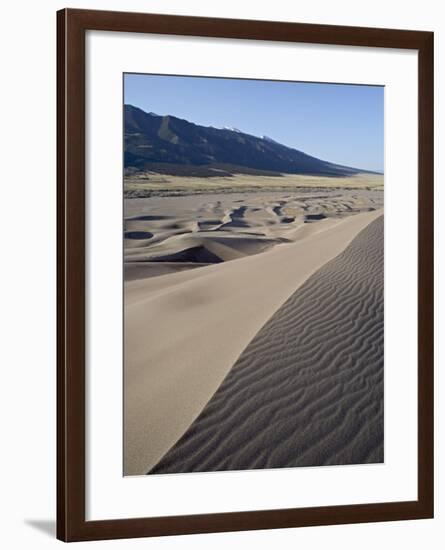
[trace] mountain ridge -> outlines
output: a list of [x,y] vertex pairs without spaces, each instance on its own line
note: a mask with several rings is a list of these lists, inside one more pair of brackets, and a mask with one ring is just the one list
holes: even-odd
[[359,173],[372,173],[369,171],[340,165],[319,159],[267,137],[257,137],[237,129],[202,126],[172,115],[158,115],[127,104],[124,107],[124,124],[125,142],[124,161],[126,174],[147,171],[180,175],[209,176],[230,176],[236,173],[279,176],[286,173],[293,174],[339,177],[353,176]]

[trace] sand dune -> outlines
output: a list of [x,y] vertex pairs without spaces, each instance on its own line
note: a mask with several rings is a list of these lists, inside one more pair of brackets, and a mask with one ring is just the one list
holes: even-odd
[[124,470],[126,474],[141,474],[151,470],[188,429],[204,408],[242,352],[261,328],[295,291],[321,266],[341,253],[357,234],[382,213],[374,211],[341,218],[335,217],[290,228],[295,242],[285,243],[269,249],[264,252],[204,267],[146,279],[138,279],[125,283],[125,388],[124,403],[125,441]]
[[166,261],[164,262],[127,262],[125,265],[125,280],[127,283],[134,280],[142,279],[164,275],[201,267],[204,267],[211,264],[192,262],[170,262]]
[[[293,192],[273,192],[210,194],[125,200],[125,230],[124,235],[126,280],[154,276],[175,271],[183,271],[187,266],[194,267],[233,260],[248,255],[258,254],[274,246],[301,238],[300,232],[306,224],[315,223],[327,218],[343,218],[357,213],[375,210],[382,206],[383,192],[376,190],[300,189]],[[168,267],[159,267],[159,263],[169,263]]]
[[296,291],[265,325],[246,348],[206,407],[186,433],[150,473],[160,473],[227,470],[381,462],[383,458],[383,216],[361,231],[345,251],[322,267]]

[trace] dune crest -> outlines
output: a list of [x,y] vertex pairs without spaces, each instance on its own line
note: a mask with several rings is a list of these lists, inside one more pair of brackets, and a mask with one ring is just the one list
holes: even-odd
[[381,210],[352,215],[341,219],[334,218],[305,224],[299,229],[303,232],[296,241],[271,248],[262,253],[204,267],[125,283],[125,398],[124,403],[125,441],[124,472],[128,475],[145,473],[152,469],[172,446],[179,440],[198,416],[246,347],[270,318],[299,287],[324,264],[342,253],[360,231],[382,214]]
[[248,345],[206,407],[180,440],[149,473],[168,473],[371,463],[383,460],[383,216],[365,228],[342,253],[322,267],[299,288],[271,318]]

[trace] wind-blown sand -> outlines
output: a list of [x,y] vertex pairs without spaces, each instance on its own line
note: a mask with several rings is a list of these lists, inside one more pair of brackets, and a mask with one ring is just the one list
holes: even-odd
[[180,440],[150,473],[166,473],[367,463],[383,462],[383,215],[366,227],[341,254],[323,266],[298,289],[262,328],[246,348],[206,407]]
[[[233,254],[229,261],[211,262],[207,266],[149,278],[128,277],[125,287],[125,331],[124,428],[125,436],[124,471],[126,475],[146,473],[151,470],[185,433],[204,408],[239,357],[261,328],[295,291],[323,265],[341,253],[361,230],[380,215],[382,211],[371,211],[340,218],[336,215],[315,223],[299,223],[288,229],[286,240],[278,246],[268,243],[261,253],[250,253],[249,244],[228,250],[213,253],[221,259],[221,252]],[[178,249],[171,247],[163,264],[168,264],[172,254],[197,247],[183,247],[183,239],[204,238],[198,233],[194,236],[179,234],[176,238],[182,241]],[[256,235],[257,239],[282,239],[282,232],[266,231]],[[248,236],[229,233],[226,238],[250,240]],[[326,384],[322,381],[312,390],[317,394]],[[150,258],[153,251],[148,248],[142,252]],[[249,223],[245,233],[255,233]],[[219,242],[222,247],[232,248],[225,242]],[[341,406],[333,400],[332,408]],[[261,228],[269,225],[260,220]],[[169,241],[162,252],[173,244]],[[127,231],[138,231],[136,226]]]
[[302,189],[277,193],[268,191],[244,193],[234,192],[229,193],[152,197],[148,199],[129,199],[125,201],[125,277],[126,281],[165,274],[227,261],[263,252],[279,244],[300,239],[308,229],[303,226],[325,219],[335,219],[381,208],[383,204],[383,192],[376,190]]

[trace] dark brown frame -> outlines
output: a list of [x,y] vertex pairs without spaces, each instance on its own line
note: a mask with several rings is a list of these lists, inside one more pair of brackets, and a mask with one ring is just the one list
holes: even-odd
[[[58,148],[57,152],[58,208],[57,230],[58,246],[58,371],[57,394],[57,537],[64,541],[73,541],[280,528],[334,524],[433,518],[433,33],[428,32],[257,21],[66,9],[57,12],[57,120]],[[89,521],[85,519],[85,208],[85,30],[96,30],[277,41],[408,49],[419,50],[418,103],[419,159],[418,218],[418,501],[350,505],[167,517]]]

